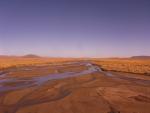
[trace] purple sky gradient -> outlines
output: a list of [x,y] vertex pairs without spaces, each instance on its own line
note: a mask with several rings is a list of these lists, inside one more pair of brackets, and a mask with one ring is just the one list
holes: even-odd
[[136,55],[150,55],[150,0],[0,0],[0,54],[15,55],[22,55],[32,53],[44,56],[63,57],[120,57]]

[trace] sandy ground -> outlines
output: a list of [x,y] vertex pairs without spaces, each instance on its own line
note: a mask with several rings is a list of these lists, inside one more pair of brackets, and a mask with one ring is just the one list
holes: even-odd
[[[12,91],[0,92],[0,113],[150,113],[150,79],[147,77],[134,74],[131,76],[127,73],[123,73],[109,72],[108,76],[106,72],[94,72],[94,73],[76,77],[68,78],[57,80],[51,80],[37,87],[32,86],[30,87]],[[60,71],[64,72],[68,69],[74,71],[82,71],[85,67],[80,70],[80,66],[72,66],[65,68],[61,68]],[[20,74],[23,72],[21,71],[18,73]],[[39,71],[42,73],[45,71]],[[12,83],[7,85],[13,85]]]

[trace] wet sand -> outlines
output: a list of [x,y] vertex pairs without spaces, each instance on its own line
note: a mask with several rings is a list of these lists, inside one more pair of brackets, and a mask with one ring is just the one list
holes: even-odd
[[[92,64],[88,63],[78,63],[76,64],[70,64],[65,67],[67,68],[61,68],[59,72],[56,72],[39,76],[29,76],[19,77],[15,76],[11,77],[10,75],[1,76],[0,81],[0,113],[150,113],[150,80],[148,77],[142,76],[135,74],[133,76],[127,73],[103,72],[96,66]],[[67,64],[63,64],[64,67]],[[22,71],[18,72],[22,74]],[[7,89],[6,87],[12,87]],[[8,80],[7,82],[4,80]]]

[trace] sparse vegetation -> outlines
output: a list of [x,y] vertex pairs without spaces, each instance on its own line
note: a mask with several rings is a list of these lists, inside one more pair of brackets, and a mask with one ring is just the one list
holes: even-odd
[[41,58],[43,57],[39,58],[31,58],[17,57],[3,57],[1,58],[0,59],[0,70],[12,67],[28,66],[37,65],[48,64],[52,63],[50,64],[57,63],[71,61],[74,59],[70,58],[66,58],[68,59],[64,58]]
[[114,71],[125,72],[134,73],[143,74],[150,75],[150,60],[139,60],[123,59],[95,59],[97,60],[92,61],[96,64],[100,66],[103,70],[110,71]]

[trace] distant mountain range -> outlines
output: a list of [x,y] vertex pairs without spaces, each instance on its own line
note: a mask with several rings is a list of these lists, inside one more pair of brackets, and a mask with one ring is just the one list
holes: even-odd
[[[28,55],[20,56],[15,56],[11,55],[13,56],[9,55],[0,55],[0,58],[18,58],[16,57],[25,58],[41,58],[43,57],[33,54],[26,54]],[[133,56],[126,59],[136,59],[139,60],[137,59],[146,60],[150,60],[150,56]],[[111,56],[110,59],[123,59],[125,58],[119,58],[115,57],[111,58]],[[109,58],[103,58],[105,59],[109,59]],[[44,58],[46,58],[45,56]],[[55,57],[54,56],[54,58],[55,58]]]
[[32,54],[28,54],[23,56],[19,56],[7,55],[0,55],[0,58],[11,58],[9,57],[14,58],[18,57],[27,58],[42,58],[40,56]]
[[132,56],[131,59],[150,59],[150,56]]

